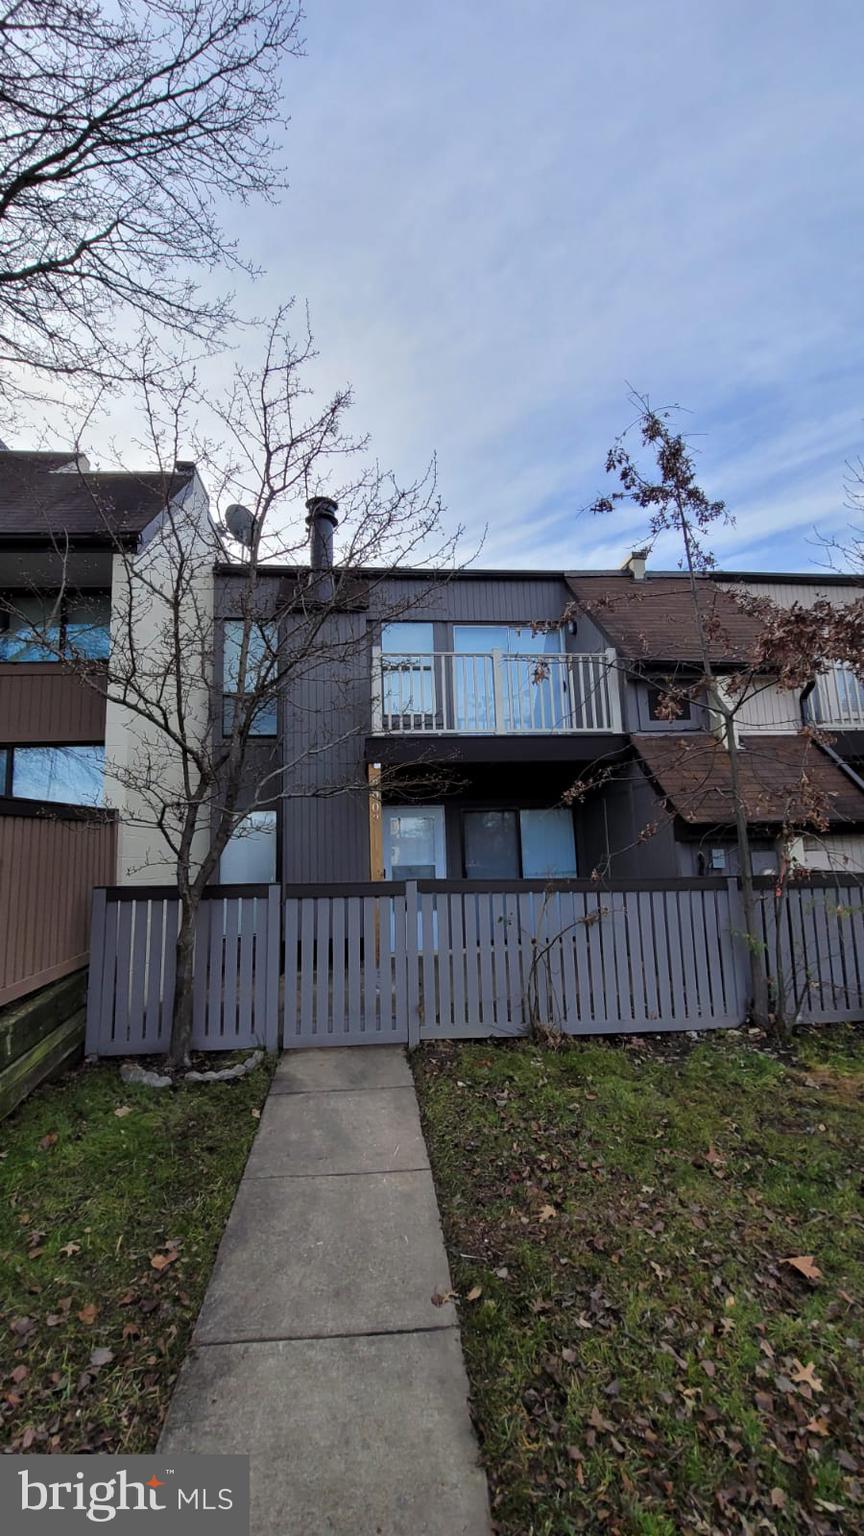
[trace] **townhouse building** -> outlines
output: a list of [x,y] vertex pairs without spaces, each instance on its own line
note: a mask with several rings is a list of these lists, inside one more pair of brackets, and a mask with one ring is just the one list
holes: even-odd
[[[136,653],[143,656],[158,624],[159,567],[166,562],[165,523],[170,510],[172,534],[193,549],[199,540],[209,592],[214,558],[206,494],[192,463],[179,463],[170,471],[94,472],[83,455],[66,452],[26,452],[4,449],[0,451],[0,1005],[27,994],[86,964],[91,888],[121,880],[171,878],[171,868],[150,816],[142,814],[127,769],[145,753],[154,728],[132,715],[106,686],[109,653],[134,636]],[[202,720],[209,722],[211,676],[207,675]],[[139,572],[142,601],[129,603]],[[169,784],[172,769],[163,752],[163,767]]]
[[[243,769],[239,828],[222,857],[219,879],[226,886],[280,882],[285,888],[417,879],[453,882],[704,878],[737,870],[731,775],[711,693],[698,685],[703,671],[689,582],[678,572],[652,572],[637,552],[618,571],[342,569],[332,553],[339,509],[324,496],[310,501],[311,565],[262,565],[256,576],[257,635],[284,664],[284,678],[255,715]],[[195,572],[194,609],[207,654],[190,644],[182,685],[184,714],[202,739],[229,731],[238,687],[238,640],[248,599],[247,568],[228,559],[193,464],[179,462],[170,472],[94,473],[79,454],[0,452],[0,1004],[86,963],[89,896],[94,885],[170,886],[177,874],[134,769],[149,760],[164,804],[182,783],[169,740],[104,687],[108,657],[134,633],[138,656],[157,656],[173,572],[166,527]],[[825,826],[800,832],[794,852],[812,870],[864,870],[864,691],[848,668],[834,667],[797,695],[764,676],[738,706],[737,725],[741,782],[758,872],[776,869],[783,831],[796,822],[795,787],[806,778],[825,806]],[[853,601],[863,589],[853,578],[723,572],[697,579],[717,690],[747,661],[757,638],[754,620],[735,601],[740,588],[784,602]],[[824,745],[801,732],[808,720],[828,730]],[[147,600],[135,608],[136,581]]]
[[[668,713],[668,690],[682,691],[704,671],[689,581],[680,572],[652,573],[638,552],[618,572],[465,570],[433,576],[421,570],[333,572],[334,586],[315,646],[287,676],[282,699],[262,716],[247,766],[248,822],[223,859],[222,879],[280,879],[285,885],[398,879],[507,880],[580,877],[663,878],[737,872],[730,766],[708,692],[696,692]],[[850,673],[837,669],[802,695],[787,694],[764,676],[739,703],[738,735],[741,784],[759,873],[777,868],[782,830],[805,814],[794,793],[804,778],[826,807],[827,830],[801,836],[797,853],[812,869],[864,868],[864,785],[856,770],[861,690]],[[736,587],[759,588],[755,575],[699,576],[698,593],[718,689],[747,662],[758,638],[757,623],[735,602]],[[298,655],[318,574],[273,566],[260,571],[262,623],[273,626],[285,656]],[[221,620],[223,690],[231,697],[232,626],[238,626],[245,576],[227,563],[216,568],[216,608]],[[786,591],[827,592],[832,601],[853,599],[861,586],[801,575],[774,583]],[[836,747],[817,745],[800,732],[808,718],[838,733]],[[327,502],[320,548],[325,568],[331,560],[335,505]]]

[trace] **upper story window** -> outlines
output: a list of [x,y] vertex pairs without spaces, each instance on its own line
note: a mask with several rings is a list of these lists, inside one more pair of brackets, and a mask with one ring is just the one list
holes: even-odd
[[232,732],[237,702],[259,699],[250,728],[250,736],[275,736],[278,731],[278,706],[275,687],[278,665],[278,627],[275,622],[256,622],[249,627],[245,666],[241,669],[244,629],[244,620],[225,620],[223,630],[223,730],[226,735]]
[[104,804],[104,745],[61,745],[7,748],[0,751],[0,794],[44,802],[97,807]]
[[454,650],[461,653],[490,653],[497,652],[519,656],[559,655],[563,648],[563,634],[557,629],[536,633],[528,626],[506,624],[498,625],[454,625],[453,636]]
[[693,717],[693,702],[685,693],[683,685],[668,681],[647,684],[647,697],[648,717],[650,721],[667,725],[691,721]]
[[470,733],[560,730],[569,718],[571,702],[567,672],[563,671],[561,659],[562,635],[560,630],[536,633],[528,626],[504,625],[455,625],[453,630],[455,707],[458,730]]
[[65,595],[10,594],[4,599],[0,598],[0,662],[56,662],[64,659],[107,660],[110,646],[110,595],[104,592],[79,592]]
[[404,721],[416,716],[434,718],[436,710],[436,687],[434,653],[434,631],[432,622],[400,621],[383,626],[381,635],[383,712],[388,719]]

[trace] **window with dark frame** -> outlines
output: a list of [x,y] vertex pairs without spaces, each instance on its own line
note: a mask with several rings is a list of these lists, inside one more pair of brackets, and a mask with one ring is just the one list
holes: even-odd
[[[654,722],[668,724],[691,721],[693,717],[692,712],[692,700],[682,692],[686,685],[671,679],[659,682],[647,683],[647,696],[648,718]],[[669,709],[670,700],[674,708]]]
[[16,746],[0,748],[0,795],[14,799],[49,803],[100,807],[104,805],[104,773],[105,751],[104,744],[60,744]]
[[[234,727],[236,707],[271,682],[278,655],[278,626],[273,622],[262,622],[251,625],[245,678],[239,678],[240,654],[244,624],[242,619],[228,619],[223,622],[223,735],[230,735]],[[272,737],[278,735],[278,701],[274,693],[262,697],[251,724],[249,734],[255,737]]]
[[577,878],[577,869],[574,820],[572,811],[564,807],[545,808],[493,808],[465,810],[462,817],[464,875],[469,879]]
[[15,593],[9,591],[0,598],[0,662],[60,662],[64,659],[107,660],[110,647],[110,593],[102,588],[57,594]]

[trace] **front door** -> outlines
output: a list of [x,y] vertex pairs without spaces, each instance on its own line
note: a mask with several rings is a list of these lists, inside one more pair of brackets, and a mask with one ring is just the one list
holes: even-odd
[[404,807],[384,806],[383,811],[383,836],[385,873],[388,880],[402,881],[408,879],[442,879],[446,877],[446,856],[444,806]]

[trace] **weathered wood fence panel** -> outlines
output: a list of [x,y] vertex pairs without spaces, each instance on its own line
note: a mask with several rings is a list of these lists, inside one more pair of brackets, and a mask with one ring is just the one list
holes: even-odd
[[[86,1050],[99,1055],[160,1053],[166,1049],[170,1038],[175,985],[175,951],[180,909],[176,892],[166,888],[122,887],[94,891]],[[279,886],[213,887],[199,909],[194,948],[193,1010],[193,1049],[224,1050],[254,1046],[277,1048],[279,1025],[278,997],[281,962]]]

